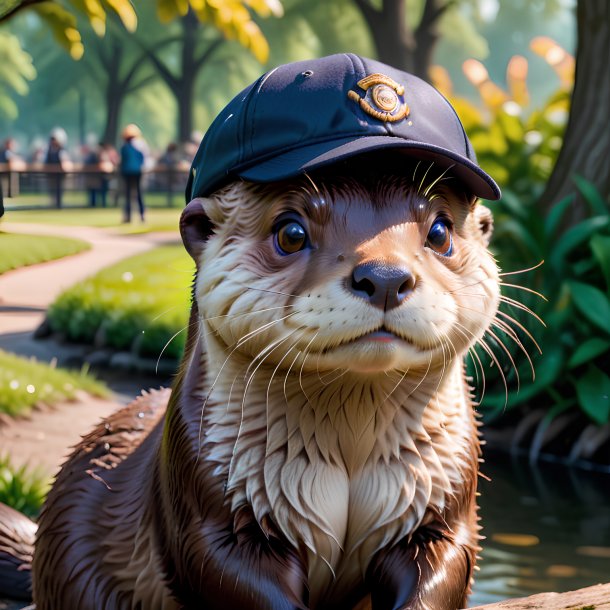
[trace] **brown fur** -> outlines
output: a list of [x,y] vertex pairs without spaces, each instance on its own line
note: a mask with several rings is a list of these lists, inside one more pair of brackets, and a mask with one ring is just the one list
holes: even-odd
[[[331,175],[303,178],[288,185],[260,186],[236,183],[206,200],[193,201],[184,212],[181,227],[185,245],[198,264],[186,354],[165,413],[168,391],[147,394],[88,435],[60,472],[41,517],[33,568],[34,594],[38,609],[312,608],[409,608],[447,610],[464,606],[479,543],[475,498],[479,448],[470,390],[463,374],[463,354],[482,336],[495,314],[498,300],[498,270],[486,250],[491,224],[486,211],[459,192],[416,175],[414,180],[351,171],[360,179]],[[391,309],[373,305],[349,287],[353,268],[369,264],[408,268],[414,282],[408,298]],[[281,257],[273,245],[274,226],[285,213],[301,221],[309,233],[310,247],[296,254]],[[445,258],[425,247],[428,229],[439,213],[452,219],[455,254]],[[395,336],[389,344],[361,338],[381,328]]]

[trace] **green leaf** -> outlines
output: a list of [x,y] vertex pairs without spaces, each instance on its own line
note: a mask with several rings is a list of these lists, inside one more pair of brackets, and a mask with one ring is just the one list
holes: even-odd
[[574,174],[573,179],[579,191],[590,207],[593,214],[598,215],[603,215],[609,212],[608,206],[598,189],[594,184],[581,176]]
[[[563,350],[557,345],[553,345],[542,354],[534,360],[535,374],[535,380],[527,383],[527,376],[532,374],[527,370],[520,370],[521,388],[518,393],[509,388],[509,393],[507,407],[509,409],[530,400],[557,380],[564,367],[565,361]],[[482,404],[483,410],[491,410],[497,413],[504,408],[506,399],[504,391],[485,395]]]
[[553,205],[546,218],[545,225],[545,231],[547,236],[550,237],[555,234],[566,210],[574,202],[574,195],[570,194],[560,201]]
[[574,303],[583,316],[590,322],[607,333],[610,333],[610,302],[606,294],[597,288],[593,286],[583,283],[574,281],[570,281],[569,283]]
[[595,422],[600,425],[607,423],[610,418],[610,379],[608,375],[595,366],[590,366],[586,373],[576,381],[576,387],[579,403],[582,410]]
[[587,340],[576,349],[568,361],[569,368],[574,368],[587,362],[606,352],[610,347],[610,341],[596,337],[594,337]]
[[601,229],[607,227],[610,223],[610,216],[597,216],[582,221],[578,224],[565,232],[554,246],[550,259],[551,266],[556,273],[563,273],[568,254],[579,245],[591,238],[591,236]]
[[591,240],[590,244],[592,252],[600,265],[604,274],[608,290],[610,291],[610,236],[595,235]]

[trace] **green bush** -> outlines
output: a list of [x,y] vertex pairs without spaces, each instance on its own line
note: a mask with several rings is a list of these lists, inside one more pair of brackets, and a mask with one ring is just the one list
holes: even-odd
[[79,373],[74,373],[41,363],[33,359],[26,359],[0,350],[0,412],[11,416],[20,415],[27,415],[35,405],[40,404],[53,405],[59,402],[74,398],[78,390],[82,390],[98,396],[105,396],[109,394],[107,388],[93,378],[84,370]]
[[133,349],[143,356],[158,357],[167,344],[166,355],[177,359],[181,354],[184,346],[185,334],[181,329],[186,329],[189,311],[190,287],[194,271],[192,261],[182,246],[163,246],[154,250],[125,260],[74,286],[59,296],[49,309],[48,316],[51,327],[54,331],[65,334],[67,338],[74,341],[104,345],[120,350]]
[[[574,225],[567,225],[565,218],[573,200],[571,196],[557,203],[545,217],[535,204],[511,208],[503,206],[498,218],[495,245],[498,257],[508,270],[530,268],[533,263],[544,261],[543,265],[521,276],[521,286],[544,295],[546,301],[530,292],[504,287],[503,292],[518,300],[544,320],[544,326],[520,309],[505,303],[503,309],[527,329],[543,349],[542,355],[534,359],[535,375],[534,380],[527,359],[504,334],[505,343],[514,354],[517,370],[511,367],[493,340],[488,340],[500,360],[505,362],[504,371],[508,384],[514,389],[518,371],[520,380],[520,392],[511,391],[506,399],[503,383],[497,370],[488,381],[492,383],[482,405],[488,416],[495,417],[507,409],[526,404],[550,405],[548,417],[553,417],[569,409],[580,409],[593,421],[600,424],[610,421],[610,250],[610,217],[606,203],[590,182],[576,176],[576,186],[589,206],[591,216]],[[530,351],[535,351],[533,343],[521,329],[515,328],[518,337]],[[514,276],[507,276],[504,281],[512,284]]]
[[50,480],[39,471],[26,466],[16,467],[12,464],[8,456],[0,456],[0,501],[31,518],[35,518],[39,513],[50,486]]

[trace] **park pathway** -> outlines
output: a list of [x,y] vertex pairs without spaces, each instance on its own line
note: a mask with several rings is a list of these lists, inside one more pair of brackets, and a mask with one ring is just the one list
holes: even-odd
[[[0,275],[0,349],[27,357],[31,355],[44,362],[56,361],[60,364],[71,356],[77,357],[82,348],[58,343],[53,340],[35,340],[34,333],[44,319],[47,308],[63,290],[106,267],[130,256],[144,252],[156,246],[179,241],[178,233],[148,233],[122,236],[103,228],[2,222],[1,227],[4,232],[37,235],[51,235],[83,239],[91,244],[90,250],[57,260],[18,269]],[[127,382],[118,382],[119,392],[109,400],[94,399],[83,397],[75,402],[66,403],[50,410],[37,411],[30,419],[0,424],[0,455],[8,453],[15,465],[28,464],[39,467],[49,475],[54,474],[72,446],[102,418],[107,416],[137,395],[141,389],[160,385],[161,381],[130,378]]]

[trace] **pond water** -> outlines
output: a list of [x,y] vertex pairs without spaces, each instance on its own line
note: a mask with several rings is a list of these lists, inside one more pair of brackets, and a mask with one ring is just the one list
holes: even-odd
[[610,475],[597,473],[551,464],[530,465],[527,460],[512,459],[496,454],[488,454],[481,470],[491,481],[481,479],[479,485],[481,496],[479,500],[484,536],[482,558],[470,602],[471,606],[548,591],[564,592],[610,580]]

